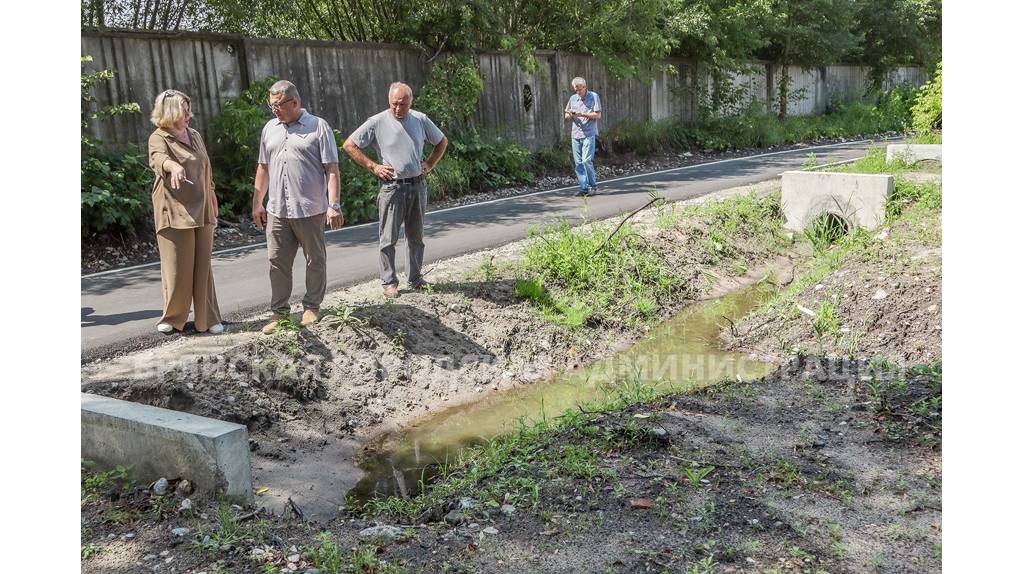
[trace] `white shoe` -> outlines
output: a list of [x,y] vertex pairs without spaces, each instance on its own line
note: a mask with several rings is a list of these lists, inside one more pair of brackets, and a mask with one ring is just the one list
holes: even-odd
[[162,322],[157,325],[157,329],[160,333],[167,334],[174,332],[174,328],[170,323]]
[[213,325],[208,328],[207,333],[212,334],[219,334],[223,333],[225,329],[222,323],[218,323]]

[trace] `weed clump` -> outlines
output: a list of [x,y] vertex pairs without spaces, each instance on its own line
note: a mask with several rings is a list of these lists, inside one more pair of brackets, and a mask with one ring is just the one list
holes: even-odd
[[608,241],[608,231],[602,225],[586,230],[574,230],[565,222],[532,234],[535,240],[525,253],[523,268],[530,276],[516,283],[516,294],[536,303],[549,320],[572,327],[586,324],[624,326],[635,325],[653,316],[659,300],[669,299],[681,282],[665,264],[665,257],[627,223]]

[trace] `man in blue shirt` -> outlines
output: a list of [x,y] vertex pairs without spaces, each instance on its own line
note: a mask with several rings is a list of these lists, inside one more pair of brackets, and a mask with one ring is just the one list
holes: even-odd
[[564,111],[564,119],[572,119],[572,148],[575,165],[575,171],[580,188],[577,196],[587,196],[597,191],[596,173],[594,169],[593,162],[598,132],[598,123],[602,115],[600,98],[596,92],[588,91],[585,80],[581,77],[577,77],[572,80],[572,87],[575,92],[570,98]]

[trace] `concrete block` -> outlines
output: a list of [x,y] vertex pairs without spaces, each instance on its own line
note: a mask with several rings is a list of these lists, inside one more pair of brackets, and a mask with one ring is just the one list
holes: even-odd
[[189,479],[201,493],[222,494],[246,502],[253,501],[253,492],[247,430],[245,426],[191,414],[85,393],[81,393],[81,458],[96,462],[100,468],[111,468],[117,465],[133,465],[131,473],[141,481],[151,481],[160,477]]
[[895,158],[902,158],[904,162],[911,164],[918,161],[927,160],[935,160],[941,162],[942,158],[942,144],[888,144],[886,150],[886,163],[892,163]]
[[800,233],[821,215],[832,214],[841,218],[851,227],[861,227],[872,230],[884,222],[886,202],[894,187],[894,178],[890,175],[822,172],[791,171],[782,173],[782,206],[786,221],[785,228]]

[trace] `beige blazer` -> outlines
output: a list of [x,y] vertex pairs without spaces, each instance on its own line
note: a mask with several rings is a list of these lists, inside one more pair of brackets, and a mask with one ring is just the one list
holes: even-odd
[[[214,206],[214,186],[211,166],[204,142],[196,130],[188,128],[191,144],[181,141],[164,129],[158,128],[151,135],[148,142],[149,164],[156,176],[152,193],[156,232],[166,228],[182,229],[195,228],[214,224],[216,217]],[[169,172],[164,170],[163,165],[166,160],[174,161],[183,166],[186,178],[193,183],[182,182],[177,190],[171,189]]]

